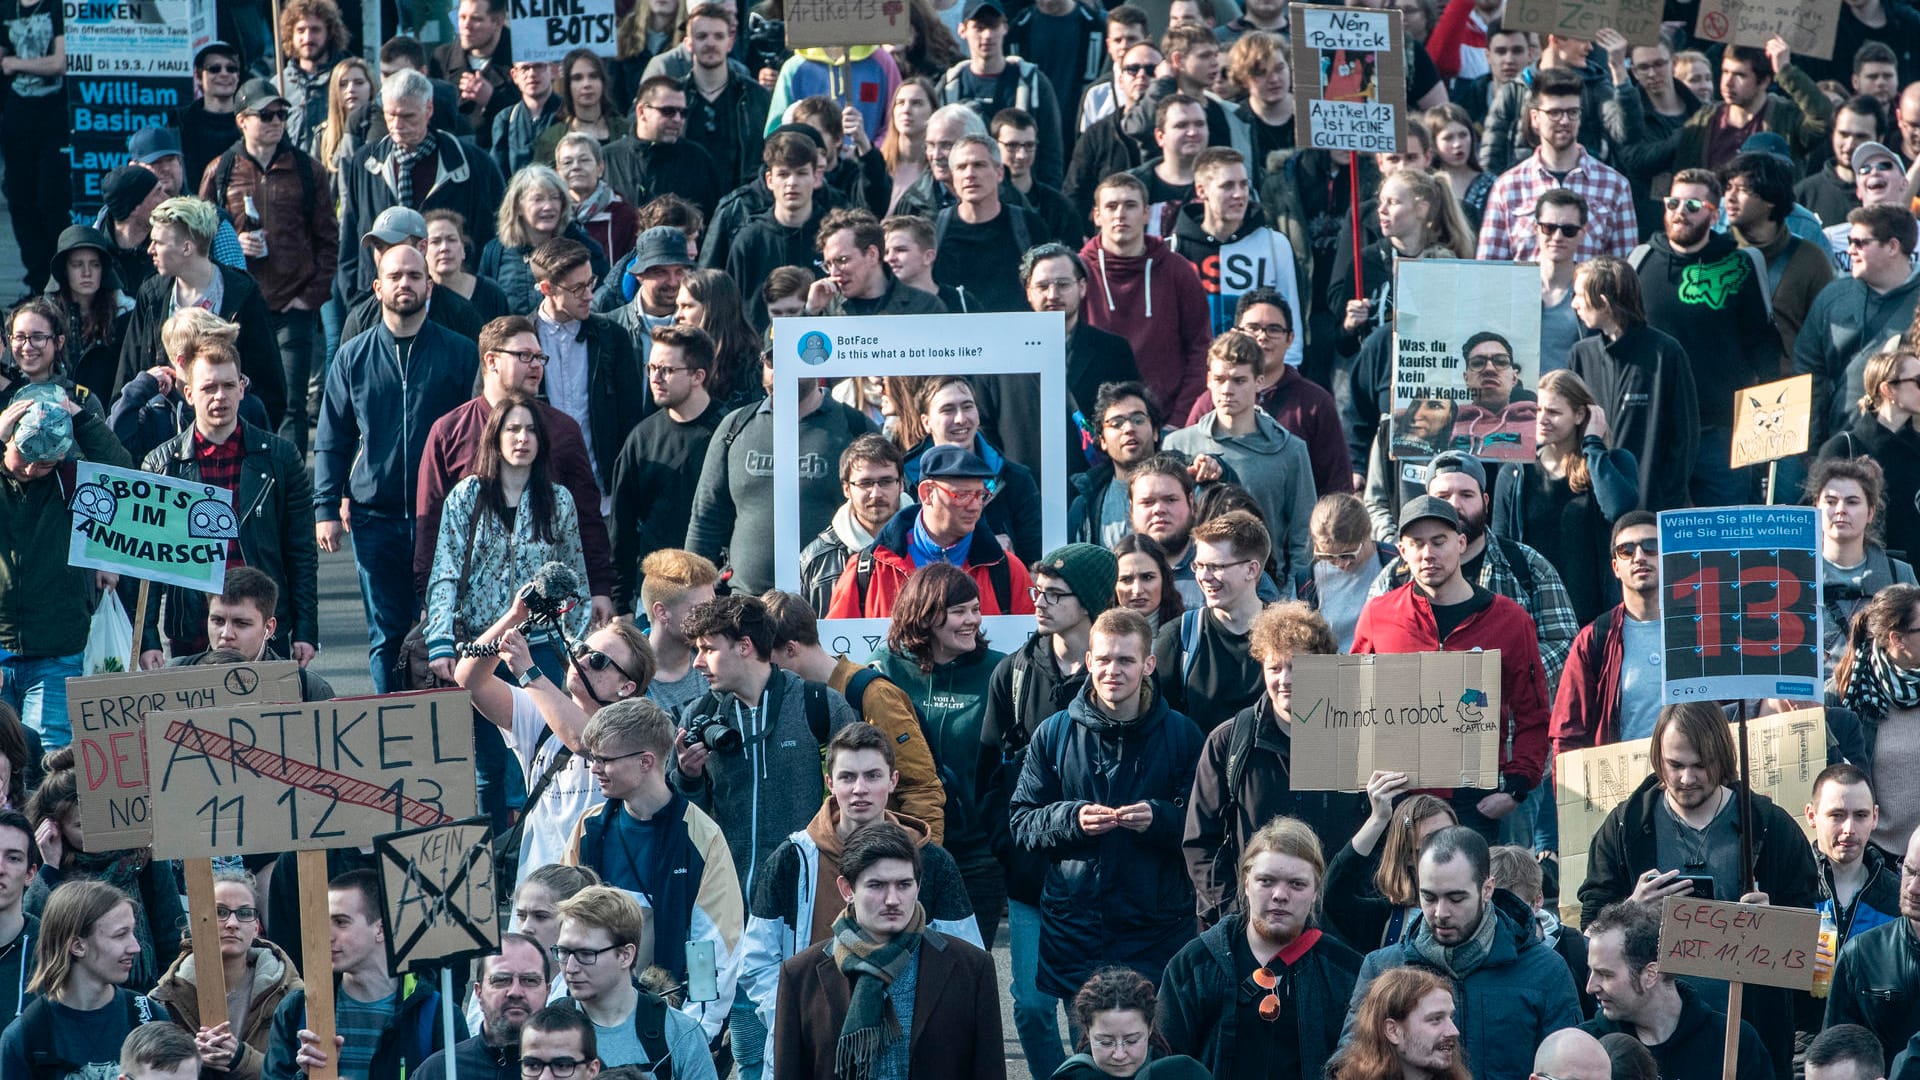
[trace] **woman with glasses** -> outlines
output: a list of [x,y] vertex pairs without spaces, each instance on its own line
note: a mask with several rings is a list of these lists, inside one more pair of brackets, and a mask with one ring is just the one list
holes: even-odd
[[1406,930],[1409,918],[1420,910],[1415,867],[1420,846],[1433,832],[1460,823],[1456,811],[1443,799],[1424,793],[1394,802],[1408,790],[1409,777],[1402,772],[1374,772],[1365,789],[1372,810],[1353,837],[1329,862],[1324,900],[1326,916],[1331,927],[1359,951],[1397,943]]
[[1297,595],[1326,620],[1341,653],[1350,649],[1358,617],[1374,578],[1399,554],[1393,546],[1372,539],[1372,521],[1361,499],[1345,492],[1322,496],[1315,505],[1308,524],[1313,562],[1309,573],[1296,582]]
[[1200,1080],[1211,1075],[1193,1058],[1172,1054],[1166,1041],[1156,1029],[1156,993],[1152,981],[1128,967],[1112,966],[1098,969],[1074,995],[1070,1008],[1071,1026],[1079,1051],[1053,1073],[1054,1080],[1102,1080],[1106,1078],[1153,1078],[1157,1080]]
[[78,404],[104,419],[106,415],[100,398],[84,386],[76,385],[67,367],[68,320],[64,312],[47,296],[32,296],[13,309],[7,319],[7,359],[0,363],[0,407],[4,407],[30,385],[45,384],[61,387]]
[[195,1037],[206,1071],[233,1080],[257,1080],[262,1073],[275,1010],[289,992],[304,987],[295,963],[280,947],[260,935],[262,906],[254,876],[243,869],[219,869],[214,872],[213,896],[229,1013],[224,1024],[201,1026],[194,956],[185,946],[149,996],[167,1007],[173,1022]]
[[443,208],[428,211],[424,216],[427,226],[426,254],[429,273],[436,285],[450,290],[469,302],[482,326],[496,318],[510,314],[507,296],[498,285],[467,270],[468,260],[472,246],[464,216],[457,211]]
[[1492,528],[1497,535],[1519,541],[1538,551],[1560,571],[1579,623],[1584,626],[1617,600],[1617,584],[1609,571],[1611,523],[1639,504],[1638,465],[1631,451],[1608,448],[1607,415],[1581,376],[1562,369],[1541,378],[1535,417],[1536,463],[1530,466],[1512,461],[1500,467],[1493,484]]
[[1129,532],[1111,547],[1118,560],[1115,604],[1141,614],[1156,630],[1163,625],[1178,622],[1186,609],[1178,589],[1174,584],[1174,572],[1162,546],[1146,534]]
[[1910,563],[1891,556],[1878,540],[1879,526],[1886,509],[1885,478],[1880,466],[1870,457],[1849,458],[1823,458],[1815,464],[1805,486],[1805,493],[1820,514],[1823,569],[1821,595],[1825,616],[1823,642],[1830,670],[1836,666],[1854,617],[1879,590],[1895,584],[1913,585],[1917,582]]
[[527,261],[534,250],[547,241],[563,236],[586,245],[595,281],[606,278],[609,266],[605,252],[573,218],[573,201],[566,185],[553,169],[542,165],[529,165],[516,172],[507,185],[496,219],[497,235],[483,247],[478,267],[479,276],[497,283],[506,297],[510,314],[533,315],[543,299]]
[[[576,574],[575,604],[563,620],[567,633],[576,638],[586,633],[590,612],[585,560],[579,538],[577,512],[570,492],[552,479],[549,438],[542,415],[528,396],[513,392],[496,404],[484,429],[472,474],[454,487],[445,501],[427,592],[426,613],[421,626],[431,667],[442,680],[452,683],[456,641],[469,640],[514,603],[514,591],[549,562],[560,562]],[[555,629],[544,624],[526,628],[525,635],[533,647],[555,641]]]
[[1867,456],[1879,464],[1890,497],[1882,520],[1885,547],[1912,556],[1920,553],[1920,465],[1920,431],[1916,431],[1913,420],[1920,415],[1920,349],[1894,348],[1874,354],[1866,363],[1862,376],[1863,394],[1857,401],[1858,414],[1851,427],[1832,436],[1819,449],[1818,459]]
[[[1855,614],[1848,632],[1845,650],[1833,670],[1830,691],[1839,696],[1841,706],[1858,714],[1866,738],[1867,770],[1878,777],[1912,777],[1920,767],[1920,586],[1902,584],[1885,587]],[[1871,841],[1889,851],[1906,851],[1906,843],[1920,823],[1920,785],[1895,782],[1875,786],[1881,814]]]

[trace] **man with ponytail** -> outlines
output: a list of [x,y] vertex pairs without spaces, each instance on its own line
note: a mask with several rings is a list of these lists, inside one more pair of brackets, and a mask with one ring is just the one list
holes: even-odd
[[852,1080],[910,1076],[917,1080],[1005,1080],[1006,1068],[997,977],[991,957],[977,947],[931,927],[919,902],[923,859],[912,835],[891,820],[881,820],[857,829],[843,844],[835,886],[847,907],[833,923],[832,934],[781,964],[771,1066],[778,1077],[836,1077]]

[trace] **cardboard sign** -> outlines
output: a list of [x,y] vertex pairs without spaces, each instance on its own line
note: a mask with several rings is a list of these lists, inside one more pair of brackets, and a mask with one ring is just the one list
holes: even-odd
[[[1650,739],[1639,739],[1559,754],[1555,768],[1556,800],[1562,835],[1559,856],[1562,883],[1561,918],[1569,926],[1580,926],[1579,884],[1586,879],[1589,845],[1614,807],[1627,800],[1649,773]],[[1793,815],[1810,843],[1814,832],[1801,810],[1812,801],[1814,780],[1827,765],[1827,733],[1824,709],[1814,708],[1749,719],[1748,724],[1748,773],[1755,793],[1766,796]]]
[[1297,790],[1362,791],[1375,770],[1407,772],[1413,788],[1495,788],[1499,783],[1498,760],[1501,741],[1501,653],[1493,651],[1353,655],[1297,656],[1293,668],[1292,786]]
[[1798,455],[1808,450],[1812,401],[1813,375],[1806,374],[1735,391],[1735,418],[1731,449],[1731,466],[1738,467]]
[[1812,507],[1724,507],[1659,513],[1664,701],[1776,698],[1815,700],[1821,696],[1824,673],[1818,514]]
[[69,565],[107,571],[134,578],[219,594],[224,586],[229,541],[238,536],[238,519],[232,507],[232,491],[217,486],[83,461],[77,464],[76,487],[69,504],[74,520],[68,555]]
[[1691,899],[1675,896],[1664,900],[1658,962],[1662,975],[1688,975],[1805,991],[1812,989],[1820,915],[1810,910]]
[[1401,12],[1391,9],[1363,9],[1292,4],[1290,8],[1297,130],[1304,133],[1303,147],[1376,153],[1396,153],[1405,145],[1407,120],[1406,55]]
[[888,44],[906,45],[911,43],[912,33],[906,0],[789,0],[785,10],[785,42],[789,49],[826,46],[882,45]]
[[1424,461],[1450,448],[1485,459],[1534,462],[1540,330],[1539,271],[1533,264],[1450,260],[1400,260],[1396,269],[1390,456],[1396,460]]
[[382,915],[391,971],[417,970],[433,961],[450,962],[494,952],[499,943],[497,887],[489,819],[480,817],[374,837],[373,844],[382,881],[383,905]]
[[602,56],[611,58],[616,55],[616,18],[613,0],[511,0],[509,7],[513,58],[516,63],[562,61],[567,53],[578,48],[587,48]]
[[279,703],[300,701],[299,665],[291,660],[256,663],[168,668],[152,672],[111,674],[67,679],[68,712],[80,769],[79,801],[83,831],[94,851],[144,847],[152,842],[144,721],[151,711],[199,709],[241,703]]
[[470,698],[464,690],[391,694],[294,705],[248,705],[150,713],[145,717],[156,858],[178,858],[361,846],[380,834],[445,823],[474,815],[476,802]]
[[1796,55],[1832,59],[1842,0],[1702,0],[1694,27],[1696,35],[1710,42],[1763,48],[1773,36],[1784,37]]
[[1610,28],[1620,32],[1631,45],[1659,45],[1662,4],[1657,0],[1510,0],[1501,24],[1509,29],[1530,31],[1591,41],[1599,29]]

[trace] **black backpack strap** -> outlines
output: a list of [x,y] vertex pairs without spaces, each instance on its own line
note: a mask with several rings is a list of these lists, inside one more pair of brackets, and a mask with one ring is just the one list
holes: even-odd
[[634,1027],[636,1035],[649,1062],[648,1070],[656,1080],[672,1080],[672,1060],[671,1049],[666,1037],[667,1003],[657,995],[643,989],[639,994],[634,1013]]
[[732,446],[754,415],[754,409],[750,407],[742,407],[729,417],[722,435],[724,449],[730,453]]
[[1523,596],[1532,597],[1536,592],[1537,580],[1525,552],[1517,542],[1501,537],[1499,541],[1509,566],[1516,578]]
[[826,697],[827,687],[822,683],[806,681],[803,690],[805,715],[811,733],[823,751],[830,738],[830,722],[828,702]]
[[[1260,719],[1258,709],[1245,710],[1234,718],[1228,742],[1228,754],[1226,762],[1225,781],[1226,786],[1222,805],[1223,817],[1238,804],[1238,789],[1248,763]],[[1232,823],[1227,821],[1226,828],[1231,831]]]
[[880,673],[869,667],[861,666],[851,675],[844,692],[845,697],[856,716],[864,720],[864,698],[867,691],[874,681],[881,678]]
[[[1023,253],[1031,247],[1031,233],[1026,217],[1021,208],[1009,206],[1007,210],[1011,213],[1010,224],[1017,251]],[[1031,69],[1037,71],[1037,67]]]
[[235,155],[242,152],[242,144],[237,143],[221,154],[217,161],[214,177],[213,204],[217,207],[225,207],[235,163]]
[[939,211],[935,220],[935,251],[939,249],[946,235],[955,211],[951,206]]
[[867,597],[873,574],[873,558],[871,548],[860,550],[855,567],[856,598],[860,617],[864,616]]

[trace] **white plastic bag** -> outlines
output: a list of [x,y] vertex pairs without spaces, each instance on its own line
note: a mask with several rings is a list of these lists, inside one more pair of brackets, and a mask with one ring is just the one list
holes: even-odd
[[93,616],[83,659],[83,672],[88,675],[126,671],[133,644],[133,627],[116,590],[109,589],[104,592],[100,603]]

